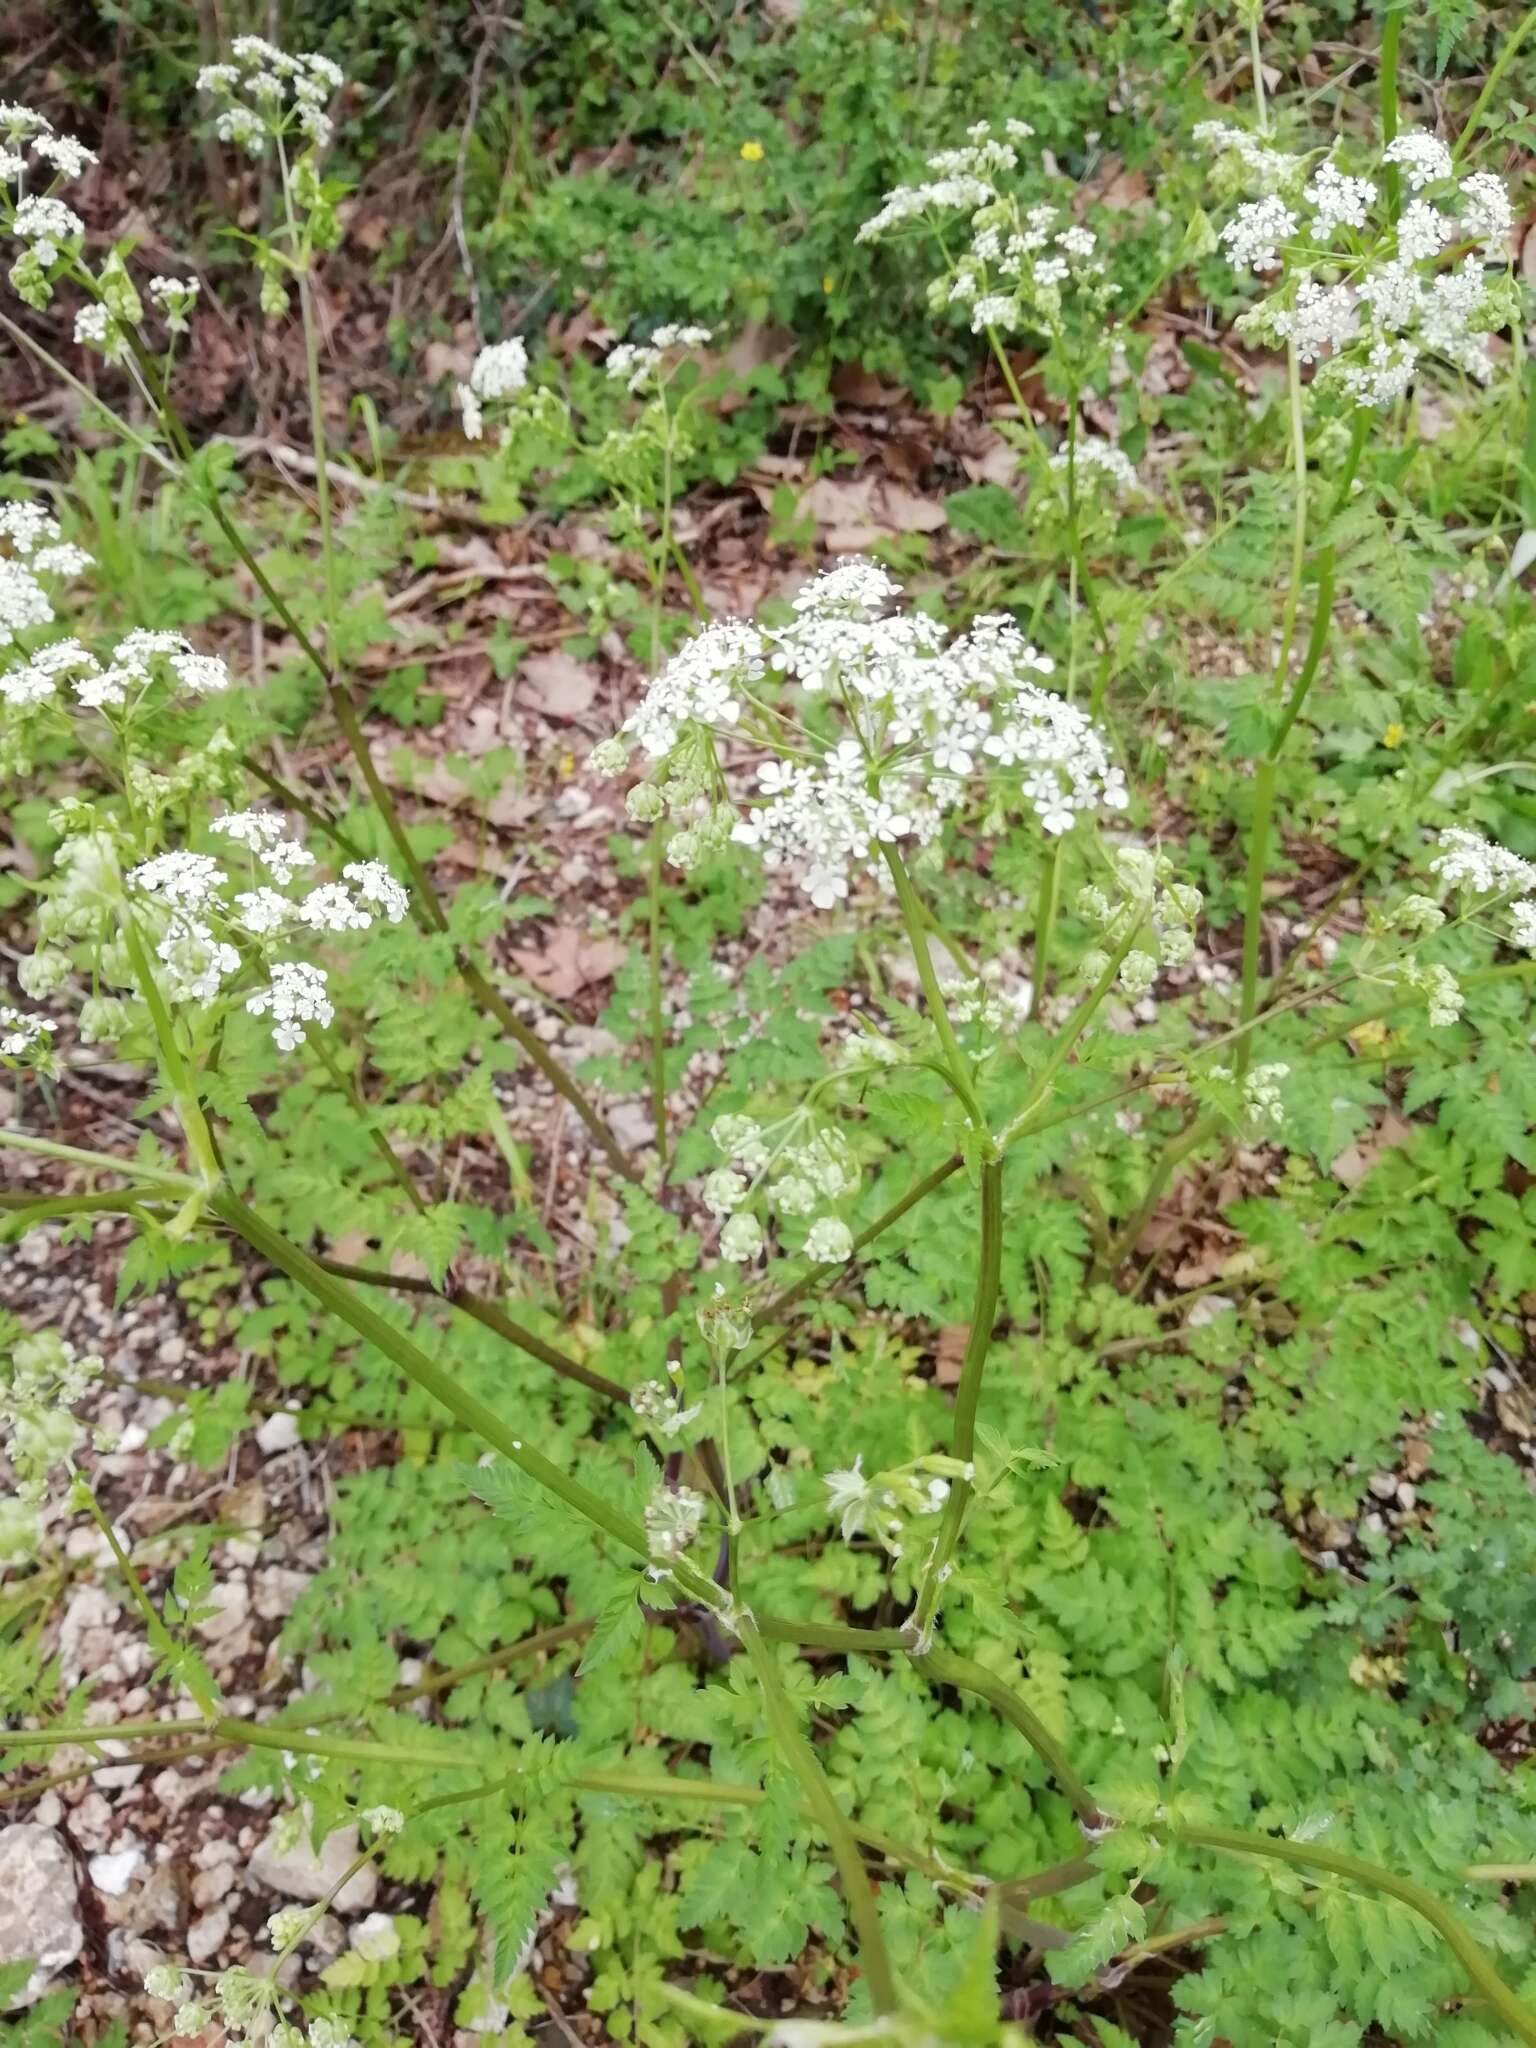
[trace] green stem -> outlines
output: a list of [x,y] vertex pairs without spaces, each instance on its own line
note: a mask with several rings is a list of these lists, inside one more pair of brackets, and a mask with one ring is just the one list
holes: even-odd
[[1489,73],[1456,143],[1453,155],[1458,169],[1471,141],[1481,125],[1503,79],[1504,74],[1524,40],[1536,23],[1536,7],[1529,8],[1505,44]]
[[[538,1450],[517,1437],[497,1413],[461,1386],[409,1337],[382,1318],[348,1286],[333,1276],[226,1188],[219,1189],[210,1198],[209,1208],[264,1258],[307,1290],[321,1305],[391,1360],[405,1375],[443,1405],[468,1430],[630,1552],[649,1560],[649,1547],[642,1523],[616,1510],[608,1500],[575,1481]],[[680,1560],[673,1574],[690,1596],[717,1605],[717,1589],[694,1568]]]
[[912,1619],[918,1644],[927,1647],[945,1583],[949,1578],[974,1488],[973,1472],[977,1415],[983,1379],[999,1300],[1003,1229],[1001,1160],[995,1158],[982,1165],[980,1181],[981,1226],[974,1302],[955,1400],[951,1437],[951,1454],[965,1469],[953,1477],[938,1537],[925,1569]]
[[930,1650],[913,1658],[914,1665],[935,1683],[946,1684],[983,1698],[1021,1733],[1039,1755],[1081,1819],[1091,1826],[1102,1825],[1105,1818],[1085,1783],[1076,1775],[1061,1746],[1011,1686],[980,1664],[942,1650]]
[[1100,1263],[1103,1273],[1112,1275],[1135,1246],[1178,1165],[1220,1129],[1219,1120],[1213,1116],[1198,1118],[1166,1145],[1154,1167],[1141,1201],[1104,1252]]
[[1029,1016],[1032,1020],[1038,1018],[1045,997],[1054,927],[1058,908],[1061,840],[1054,837],[1041,866],[1035,925],[1032,965],[1032,982]]
[[[1389,0],[1383,22],[1378,61],[1378,89],[1381,138],[1384,147],[1397,137],[1399,108],[1398,73],[1403,7]],[[1400,209],[1401,173],[1396,163],[1384,166],[1384,184],[1389,219],[1396,221]]]
[[1452,1950],[1474,1986],[1521,2041],[1536,2045],[1536,2016],[1504,1982],[1483,1947],[1454,1911],[1421,1885],[1351,1854],[1246,1831],[1184,1826],[1169,1831],[1169,1839],[1226,1854],[1276,1859],[1304,1869],[1328,1871],[1397,1899],[1428,1922]]
[[[149,1635],[151,1643],[170,1670],[178,1657],[177,1646],[145,1589],[110,1519],[104,1512],[90,1487],[82,1481],[79,1491],[93,1520],[104,1537]],[[186,1676],[187,1689],[206,1723],[217,1719],[217,1700],[205,1687],[195,1682],[189,1671]]]
[[[1272,817],[1282,748],[1316,678],[1331,630],[1335,548],[1329,541],[1318,556],[1317,594],[1308,646],[1299,674],[1270,737],[1256,776],[1246,875],[1240,1020],[1244,1027],[1252,1023],[1257,1011],[1259,958]],[[1300,406],[1299,370],[1293,346],[1288,359],[1292,403],[1291,424],[1297,502],[1285,627],[1272,685],[1274,696],[1283,697],[1304,569],[1307,483],[1304,429]],[[1328,514],[1330,523],[1348,501],[1370,423],[1362,410],[1353,422],[1350,445]],[[1241,1040],[1236,1060],[1239,1077],[1246,1072],[1251,1056],[1252,1039]]]
[[882,2015],[896,2011],[900,2003],[875,1900],[854,1833],[841,1810],[814,1751],[786,1695],[774,1658],[749,1616],[741,1619],[738,1636],[762,1692],[767,1720],[776,1745],[798,1779],[807,1802],[827,1842],[839,1874],[875,2012]]
[[987,1125],[976,1091],[970,1063],[957,1040],[932,960],[921,903],[899,851],[891,843],[882,843],[881,849],[894,882],[899,905],[928,1009],[942,1048],[951,1084],[978,1135],[986,1136]]
[[1251,71],[1258,125],[1261,131],[1266,129],[1268,124],[1266,95],[1259,33],[1260,25],[1261,0],[1247,0],[1249,15],[1249,36]]
[[[1280,757],[1285,742],[1316,677],[1332,623],[1334,549],[1325,547],[1318,562],[1317,596],[1309,642],[1300,673],[1276,723],[1256,775],[1246,877],[1241,990],[1239,1017],[1243,1025],[1253,1022],[1258,1006],[1259,959],[1263,928],[1264,890],[1267,878],[1274,807]],[[1252,1060],[1252,1035],[1241,1040],[1235,1062],[1240,1079]]]
[[652,826],[650,847],[648,908],[649,998],[652,1114],[663,1182],[666,1176],[668,1153],[668,1105],[666,1067],[666,1032],[663,993],[662,900],[664,840],[660,824]]
[[221,1175],[217,1152],[192,1076],[175,1035],[174,1024],[142,940],[133,911],[125,906],[119,927],[141,992],[148,1008],[160,1055],[172,1092],[174,1108],[205,1187],[213,1185]]
[[[326,599],[326,651],[333,666],[335,658],[335,639],[338,616],[338,596],[327,438],[324,421],[318,341],[311,280],[307,266],[300,271],[298,289],[305,357],[307,394],[312,445],[316,464],[315,483]],[[287,181],[284,177],[285,204],[287,199]]]
[[372,1112],[363,1095],[354,1075],[345,1074],[329,1050],[322,1030],[307,1034],[309,1042],[334,1085],[345,1098],[368,1134],[371,1143],[393,1178],[418,1214],[424,1214],[429,1205],[418,1189],[414,1179],[385,1134],[374,1124]]
[[199,1183],[182,1172],[153,1167],[135,1159],[127,1159],[54,1142],[8,1127],[0,1130],[0,1149],[9,1149],[142,1182],[151,1187],[163,1188],[170,1194],[185,1196],[196,1192]]
[[398,1274],[314,1255],[314,1263],[324,1272],[356,1284],[430,1296],[464,1313],[558,1374],[612,1401],[628,1405],[629,1391],[512,1319],[499,1304],[466,1288],[439,1289],[422,1275]]

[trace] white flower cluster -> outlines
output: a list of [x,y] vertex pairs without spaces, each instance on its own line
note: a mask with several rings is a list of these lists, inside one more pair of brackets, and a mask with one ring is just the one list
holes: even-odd
[[[311,2019],[305,2028],[276,2016],[285,1994],[272,1978],[240,1966],[207,1977],[206,1987],[200,1990],[197,1980],[206,1974],[159,1962],[146,1971],[142,1980],[148,1996],[174,2007],[171,2036],[190,2039],[205,2034],[217,2023],[225,2048],[356,2048],[356,2039],[345,2020],[324,2016]],[[270,1917],[269,1931],[276,1940],[275,1922],[282,1922],[285,1933],[303,1934],[293,1923],[315,1921],[319,1913],[286,1909]]]
[[456,397],[461,410],[463,431],[467,439],[478,440],[484,436],[484,405],[516,395],[527,384],[528,358],[525,342],[518,337],[483,347],[475,357],[467,381],[456,385]]
[[[1240,322],[1245,332],[1294,346],[1301,363],[1323,363],[1325,375],[1358,407],[1378,408],[1392,403],[1409,388],[1424,357],[1437,358],[1482,381],[1493,374],[1487,335],[1513,315],[1509,283],[1486,275],[1484,263],[1508,266],[1513,210],[1503,182],[1487,171],[1458,176],[1447,145],[1427,133],[1410,130],[1385,147],[1371,177],[1345,172],[1330,155],[1319,161],[1278,152],[1223,121],[1199,124],[1194,138],[1220,157],[1226,181],[1259,194],[1239,205],[1219,236],[1239,272],[1284,271],[1274,291]],[[1414,194],[1394,222],[1384,207],[1380,174],[1393,166]],[[1446,246],[1471,241],[1479,247],[1452,268],[1438,267]]]
[[74,638],[44,645],[19,666],[0,673],[0,699],[21,710],[58,703],[65,683],[80,709],[127,716],[139,709],[155,684],[168,677],[194,697],[218,695],[229,689],[231,678],[222,658],[200,653],[180,633],[137,629],[115,644],[104,666]]
[[1199,889],[1173,879],[1175,871],[1169,858],[1138,847],[1121,847],[1112,854],[1110,887],[1092,884],[1079,891],[1076,904],[1084,918],[1099,930],[1098,943],[1079,960],[1079,973],[1094,982],[1108,972],[1114,955],[1119,954],[1118,986],[1132,1002],[1148,995],[1161,971],[1188,964],[1195,952],[1194,930],[1204,902]]
[[700,1191],[704,1206],[722,1221],[719,1248],[723,1258],[742,1265],[757,1258],[766,1244],[763,1223],[747,1205],[754,1202],[796,1224],[810,1218],[802,1248],[803,1255],[820,1264],[840,1264],[853,1255],[853,1234],[838,1215],[818,1212],[852,1195],[859,1186],[861,1175],[846,1145],[832,1127],[817,1124],[806,1110],[799,1110],[767,1127],[749,1116],[730,1114],[717,1118],[709,1135],[728,1164],[707,1175]]
[[[136,866],[126,878],[131,889],[152,900],[161,913],[156,949],[172,1001],[212,1004],[243,965],[240,942],[248,949],[301,932],[340,934],[371,928],[377,914],[396,925],[408,915],[408,894],[380,862],[366,861],[345,865],[342,883],[322,883],[299,897],[280,893],[300,871],[313,865],[313,855],[289,835],[285,820],[268,812],[250,811],[224,815],[210,828],[246,850],[255,869],[268,878],[251,888],[231,892],[231,877],[212,856],[183,849],[167,851]],[[329,1026],[334,1014],[324,970],[306,961],[279,960],[270,964],[268,984],[247,997],[245,1007],[252,1015],[270,1016],[278,1048],[290,1052],[305,1040],[307,1023]]]
[[39,1511],[56,1468],[69,1469],[85,1432],[72,1412],[104,1369],[100,1355],[81,1355],[54,1331],[19,1335],[8,1349],[0,1344],[0,1442],[12,1471],[16,1498],[0,1504],[0,1562],[11,1563],[35,1554],[39,1531]]
[[[76,254],[85,231],[84,221],[57,193],[58,184],[77,178],[96,160],[94,153],[72,136],[56,132],[49,118],[26,106],[0,102],[0,221],[23,248],[8,274],[11,284],[30,305],[47,304],[49,275],[67,254]],[[29,181],[46,183],[47,190],[27,190]]]
[[295,131],[316,147],[326,147],[334,130],[326,105],[345,86],[344,74],[330,58],[314,53],[288,54],[257,35],[236,36],[231,46],[232,61],[204,66],[197,76],[197,89],[213,97],[220,107],[215,124],[218,136],[258,157],[273,139]]
[[1055,330],[1062,323],[1067,289],[1083,311],[1099,312],[1114,292],[1094,234],[1054,203],[1028,203],[999,189],[997,178],[1018,168],[1018,145],[1034,134],[1027,123],[1010,120],[1000,137],[985,120],[970,127],[966,146],[937,152],[926,160],[935,178],[888,192],[880,210],[860,227],[858,241],[874,241],[917,219],[936,235],[945,232],[944,216],[958,212],[970,215],[971,239],[961,254],[946,257],[945,270],[928,286],[931,307],[960,306],[968,315],[973,332],[1009,333],[1028,327]]
[[670,1487],[663,1485],[658,1487],[643,1511],[643,1521],[650,1557],[657,1563],[670,1563],[683,1555],[698,1535],[709,1503],[701,1493],[684,1485]]
[[0,1060],[34,1065],[46,1072],[51,1070],[53,1064],[49,1039],[56,1029],[55,1022],[41,1014],[22,1012],[7,1004],[0,1004]]
[[866,1476],[861,1453],[851,1467],[832,1472],[825,1477],[828,1513],[838,1521],[845,1542],[865,1532],[873,1536],[894,1560],[903,1557],[911,1534],[910,1524],[939,1515],[948,1500],[953,1478],[974,1479],[974,1468],[941,1454],[920,1459],[902,1467]]
[[1447,886],[1477,895],[1517,899],[1508,903],[1507,941],[1516,948],[1536,952],[1536,864],[1469,830],[1451,827],[1440,834],[1438,843],[1440,850],[1429,866]]
[[[815,577],[794,599],[795,621],[778,630],[728,620],[703,628],[652,682],[616,737],[594,749],[592,764],[606,774],[622,770],[631,740],[666,771],[661,781],[630,791],[630,814],[644,821],[706,805],[669,843],[668,858],[684,868],[728,841],[754,849],[770,868],[795,868],[813,905],[828,909],[847,896],[853,868],[877,860],[881,844],[931,843],[976,776],[1032,809],[1045,832],[1064,834],[1081,814],[1124,808],[1128,801],[1123,772],[1111,762],[1105,739],[1085,714],[1033,681],[1054,669],[1006,615],[984,616],[953,641],[926,613],[886,615],[884,606],[900,589],[879,566],[854,558]],[[757,799],[742,810],[718,798],[727,786],[717,742],[735,738],[774,752],[756,768]]]
[[[963,977],[945,982],[943,989],[945,1005],[952,1023],[961,1026],[975,1024],[988,1036],[1017,1032],[1028,1020],[1033,992],[1027,982],[1005,989],[1001,962],[985,961],[978,977]],[[861,1041],[855,1041],[852,1050],[856,1054],[865,1048]],[[882,1063],[892,1063],[883,1052],[875,1056]]]
[[659,1437],[669,1440],[681,1434],[697,1419],[703,1404],[684,1405],[683,1370],[679,1361],[669,1360],[667,1366],[669,1385],[653,1380],[642,1383],[631,1392],[630,1400],[633,1411]]
[[1142,488],[1134,464],[1116,444],[1104,438],[1089,436],[1077,440],[1075,451],[1064,445],[1050,458],[1050,468],[1062,474],[1074,469],[1079,489],[1096,484],[1124,496],[1136,495]]
[[[77,547],[62,541],[59,524],[32,500],[0,501],[0,539],[9,544],[7,553],[0,555],[0,648],[9,648],[21,634],[53,622],[55,615],[42,578],[76,576],[90,565],[91,558]],[[26,703],[40,687],[35,681],[12,685],[11,675],[0,671],[0,699]]]
[[1285,1115],[1281,1084],[1291,1072],[1287,1063],[1271,1062],[1255,1066],[1243,1078],[1239,1088],[1233,1069],[1216,1063],[1206,1070],[1206,1079],[1217,1086],[1226,1099],[1223,1106],[1234,1119],[1255,1132],[1283,1126]]
[[668,357],[674,351],[705,347],[713,338],[713,330],[697,325],[665,324],[656,328],[647,343],[619,343],[610,352],[605,361],[605,374],[609,379],[624,382],[631,393],[638,394],[647,386],[662,381],[661,373]]

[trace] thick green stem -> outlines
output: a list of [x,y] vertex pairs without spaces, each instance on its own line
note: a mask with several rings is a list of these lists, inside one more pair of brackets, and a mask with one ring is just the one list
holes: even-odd
[[1419,1884],[1353,1855],[1283,1838],[1237,1830],[1181,1826],[1168,1831],[1170,1840],[1227,1854],[1279,1860],[1304,1869],[1327,1871],[1397,1899],[1426,1920],[1450,1947],[1476,1989],[1520,2040],[1536,2045],[1536,2015],[1507,1987],[1485,1950],[1453,1910]]
[[978,1695],[1021,1732],[1046,1765],[1057,1784],[1081,1818],[1090,1825],[1101,1825],[1105,1819],[1087,1786],[1075,1773],[1059,1743],[1008,1683],[974,1661],[935,1648],[913,1658],[914,1665],[930,1680]]
[[650,1036],[652,1116],[663,1181],[666,1175],[668,1151],[668,1106],[666,1068],[666,1036],[663,983],[662,906],[664,854],[664,835],[659,824],[651,832],[648,890],[649,1017]]
[[435,1297],[472,1318],[559,1375],[619,1404],[628,1404],[629,1391],[512,1319],[499,1304],[464,1287],[437,1288],[423,1276],[403,1275],[317,1256],[314,1262],[324,1271],[352,1283]]
[[964,1468],[953,1477],[938,1536],[923,1575],[913,1619],[917,1642],[927,1647],[944,1586],[950,1576],[969,1505],[974,1493],[974,1462],[977,1412],[999,1297],[1003,1230],[1001,1160],[993,1159],[982,1165],[980,1180],[981,1222],[975,1293],[965,1351],[956,1392],[951,1437],[951,1454]]
[[881,847],[893,881],[926,1003],[943,1051],[951,1085],[978,1134],[986,1135],[986,1122],[976,1091],[970,1063],[957,1040],[932,960],[921,903],[901,855],[894,845],[885,842]]
[[[259,1254],[306,1289],[326,1309],[371,1344],[453,1414],[462,1425],[626,1549],[649,1561],[649,1548],[643,1526],[570,1477],[542,1453],[516,1436],[495,1410],[464,1389],[413,1340],[377,1314],[353,1289],[326,1271],[231,1192],[221,1188],[210,1197],[209,1208]],[[714,1602],[715,1588],[684,1562],[676,1571],[687,1592]]]
[[878,1908],[851,1826],[838,1805],[818,1759],[786,1695],[774,1658],[749,1616],[739,1623],[739,1638],[762,1693],[768,1723],[776,1745],[798,1779],[807,1802],[827,1842],[839,1874],[875,2012],[882,2015],[897,2011],[900,2002],[879,1919]]
[[1054,837],[1041,863],[1035,924],[1029,1016],[1032,1020],[1039,1016],[1046,993],[1051,949],[1058,906],[1059,892],[1061,840]]

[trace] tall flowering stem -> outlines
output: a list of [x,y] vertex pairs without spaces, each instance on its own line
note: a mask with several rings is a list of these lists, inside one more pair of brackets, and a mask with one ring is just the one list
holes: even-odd
[[898,2011],[900,2001],[874,1894],[851,1826],[838,1805],[825,1774],[787,1696],[774,1659],[750,1615],[742,1615],[737,1635],[763,1695],[766,1717],[777,1748],[792,1769],[833,1854],[858,1942],[860,1958],[876,2013],[882,2016]]
[[[1286,691],[1291,643],[1305,569],[1306,467],[1299,402],[1292,405],[1294,443],[1298,451],[1296,541],[1281,650],[1272,687],[1279,709],[1256,774],[1246,873],[1240,1016],[1242,1026],[1250,1025],[1257,1012],[1264,901],[1278,773],[1284,746],[1319,672],[1331,631],[1336,549],[1327,541],[1317,556],[1314,611],[1308,643],[1296,679]],[[1358,410],[1352,422],[1349,450],[1329,514],[1330,521],[1348,500],[1366,441],[1370,414]],[[1248,1032],[1239,1042],[1236,1058],[1239,1074],[1245,1072],[1252,1056],[1253,1036]],[[1292,373],[1295,377],[1295,352],[1292,348]]]
[[917,1647],[927,1649],[944,1587],[950,1575],[974,1489],[973,1480],[977,1414],[999,1299],[1003,1234],[1002,1161],[992,1157],[980,1169],[980,1238],[977,1253],[977,1277],[966,1346],[955,1398],[951,1436],[951,1456],[963,1468],[952,1480],[939,1533],[921,1582],[913,1620]]

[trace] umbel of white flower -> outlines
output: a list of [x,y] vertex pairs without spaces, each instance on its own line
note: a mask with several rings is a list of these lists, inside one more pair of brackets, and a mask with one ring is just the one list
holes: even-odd
[[[370,929],[377,915],[396,925],[409,914],[408,894],[379,861],[347,863],[342,882],[323,883],[298,896],[281,893],[315,859],[301,843],[291,838],[280,815],[248,810],[217,818],[210,829],[246,852],[255,886],[242,890],[214,857],[184,849],[170,850],[138,865],[127,875],[130,891],[150,900],[161,915],[155,948],[172,1001],[210,1005],[245,964],[241,947],[259,952],[303,932],[341,934]],[[329,1025],[334,1015],[324,970],[310,961],[274,959],[267,965],[268,984],[246,997],[245,1008],[253,1015],[270,1017],[276,1046],[289,1052],[305,1041],[307,1024]]]
[[[858,241],[878,242],[911,225],[942,244],[945,268],[929,284],[928,296],[933,309],[959,308],[975,333],[1007,334],[1026,327],[1051,333],[1062,326],[1069,299],[1080,313],[1097,316],[1115,293],[1094,233],[1054,202],[1026,199],[1003,188],[1007,176],[1020,168],[1019,148],[1034,137],[1029,123],[1008,119],[999,135],[987,120],[971,125],[965,145],[936,152],[926,159],[931,178],[887,192],[880,210],[860,227]],[[951,215],[969,216],[969,242],[958,247]]]
[[231,46],[231,61],[207,65],[198,73],[197,90],[211,97],[219,108],[215,123],[218,136],[256,156],[264,154],[272,141],[292,133],[323,149],[333,133],[327,103],[345,86],[344,74],[331,59],[316,53],[286,53],[258,35],[236,36]]
[[[1359,408],[1389,406],[1409,388],[1424,358],[1436,358],[1484,382],[1494,373],[1488,334],[1518,315],[1511,283],[1484,266],[1508,268],[1513,210],[1503,182],[1489,171],[1459,174],[1447,145],[1428,133],[1410,130],[1391,141],[1364,175],[1342,169],[1332,155],[1292,156],[1222,120],[1198,124],[1194,140],[1216,154],[1219,176],[1228,187],[1253,193],[1221,229],[1220,240],[1238,273],[1279,274],[1274,290],[1239,323],[1247,334],[1293,346],[1302,364],[1322,363],[1323,376]],[[1394,168],[1412,193],[1394,220],[1386,204],[1381,172]],[[1453,266],[1440,261],[1449,245],[1478,245]]]
[[1126,807],[1126,785],[1101,733],[1084,713],[1040,685],[1054,664],[1026,641],[1010,616],[985,616],[956,638],[925,613],[888,611],[901,589],[877,564],[850,557],[817,576],[793,600],[794,621],[779,629],[730,620],[708,625],[653,680],[617,735],[594,750],[591,763],[602,772],[619,773],[637,743],[657,773],[628,797],[632,816],[685,820],[668,844],[668,859],[685,869],[730,843],[753,850],[770,868],[789,868],[816,907],[829,908],[847,896],[854,871],[878,860],[881,845],[928,844],[974,786],[1033,813],[1047,834],[1064,834],[1080,816]]

